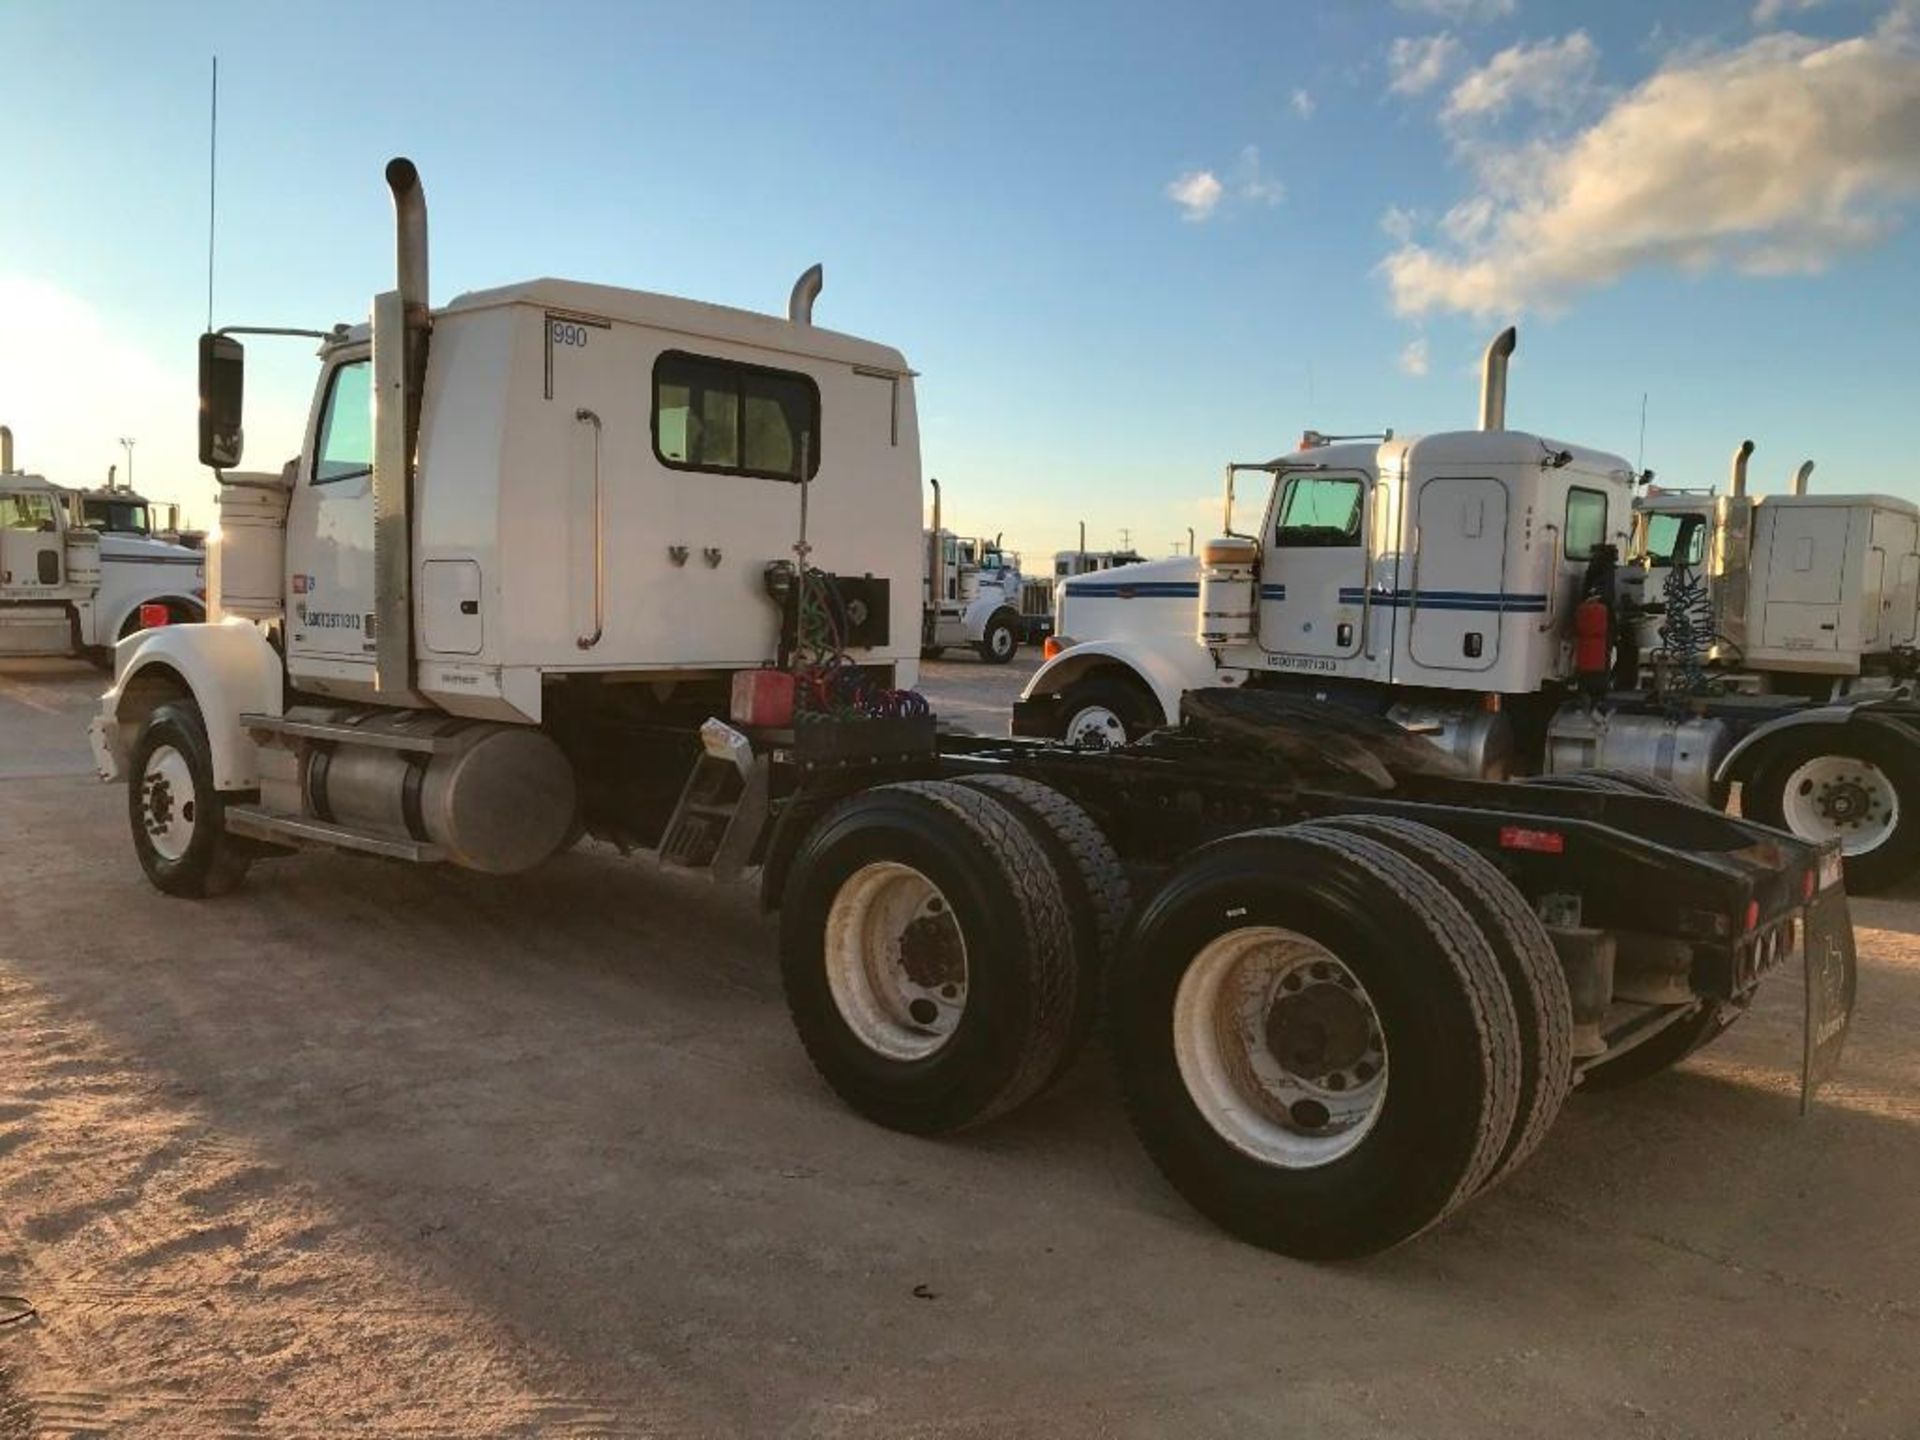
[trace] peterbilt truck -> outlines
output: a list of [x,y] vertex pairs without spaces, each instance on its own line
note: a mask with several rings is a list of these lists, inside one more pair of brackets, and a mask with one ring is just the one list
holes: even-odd
[[[1664,624],[1664,574],[1634,560],[1639,477],[1621,456],[1505,427],[1507,365],[1517,337],[1510,328],[1491,343],[1484,361],[1481,428],[1419,437],[1374,436],[1331,443],[1312,431],[1291,456],[1228,467],[1226,531],[1195,557],[1174,557],[1062,582],[1051,658],[1031,679],[1014,711],[1014,733],[1115,746],[1179,719],[1182,695],[1213,686],[1275,692],[1388,719],[1425,737],[1476,776],[1551,778],[1599,768],[1646,776],[1702,801],[1721,805],[1739,782],[1746,813],[1810,839],[1842,843],[1854,889],[1881,888],[1911,871],[1920,843],[1920,709],[1886,687],[1841,695],[1801,687],[1703,686],[1657,637]],[[1839,553],[1816,553],[1803,524],[1820,513],[1778,507],[1765,521],[1780,517],[1779,575],[1754,579],[1755,594],[1775,587],[1764,624],[1827,636],[1843,608],[1812,606],[1809,584],[1839,583]],[[1251,475],[1262,482],[1252,531],[1236,531],[1235,486]],[[1835,667],[1796,633],[1779,652],[1810,676]],[[1889,536],[1901,517],[1884,503],[1871,523]],[[1890,578],[1889,616],[1912,605]],[[1911,548],[1910,527],[1875,544]],[[1872,556],[1863,519],[1854,560]]]
[[1022,584],[1018,559],[1004,550],[998,539],[959,536],[942,526],[940,482],[930,479],[934,495],[932,526],[924,533],[925,575],[922,657],[937,658],[946,648],[968,647],[988,664],[1005,664],[1014,658],[1023,639],[1028,638],[1020,607]]
[[125,781],[132,849],[156,888],[189,899],[231,892],[257,863],[322,848],[507,874],[550,860],[585,832],[721,878],[751,875],[780,920],[779,964],[798,1039],[830,1088],[858,1113],[903,1132],[938,1135],[1001,1117],[1058,1081],[1101,1014],[1136,1131],[1168,1180],[1204,1212],[1249,1241],[1303,1257],[1359,1256],[1416,1236],[1525,1162],[1576,1085],[1597,1090],[1654,1073],[1723,1032],[1789,956],[1808,961],[1803,1096],[1836,1065],[1853,1005],[1853,944],[1838,853],[1665,797],[1477,782],[1399,728],[1358,718],[1335,732],[1317,715],[1223,687],[1190,696],[1182,727],[1120,751],[942,733],[916,693],[921,531],[913,372],[897,351],[815,326],[820,269],[803,274],[780,318],[627,290],[543,280],[428,303],[424,197],[412,164],[393,161],[399,285],[374,297],[370,323],[319,331],[319,375],[301,454],[280,471],[241,475],[245,357],[239,328],[202,337],[202,456],[222,480],[217,619],[128,639],[90,733],[103,778]]
[[0,425],[0,656],[83,656],[105,664],[116,641],[149,625],[195,622],[205,617],[206,570],[204,554],[157,539],[104,533],[83,523],[74,492],[15,467],[12,430]]

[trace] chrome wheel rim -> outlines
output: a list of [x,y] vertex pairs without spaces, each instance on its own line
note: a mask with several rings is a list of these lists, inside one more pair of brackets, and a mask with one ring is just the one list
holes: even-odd
[[1126,727],[1122,718],[1107,706],[1089,705],[1075,712],[1070,719],[1066,728],[1065,739],[1071,745],[1084,748],[1117,748],[1127,743]]
[[1198,1111],[1223,1139],[1261,1163],[1287,1169],[1309,1169],[1339,1160],[1360,1144],[1378,1121],[1388,1089],[1388,1068],[1385,1035],[1372,1001],[1351,971],[1325,947],[1305,935],[1278,927],[1252,926],[1225,932],[1196,953],[1178,985],[1172,1019],[1175,1055],[1183,1083]]
[[1887,842],[1898,827],[1901,812],[1899,793],[1887,773],[1870,761],[1848,755],[1827,755],[1806,761],[1788,776],[1782,798],[1783,817],[1791,833],[1810,840],[1840,840],[1843,853],[1849,856],[1869,853]]
[[179,861],[191,845],[197,818],[197,796],[190,767],[184,755],[171,745],[161,744],[149,754],[141,779],[141,821],[151,847],[164,860]]
[[825,927],[825,962],[830,993],[843,1020],[862,1045],[891,1060],[914,1061],[932,1056],[950,1041],[964,1014],[969,987],[965,939],[949,903],[936,884],[911,866],[884,860],[868,864],[849,877],[832,901]]

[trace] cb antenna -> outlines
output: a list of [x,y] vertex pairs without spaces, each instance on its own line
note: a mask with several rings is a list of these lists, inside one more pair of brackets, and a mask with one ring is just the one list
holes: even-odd
[[209,144],[209,202],[207,280],[207,312],[206,331],[212,332],[214,313],[214,296],[217,182],[218,66],[218,59],[216,54],[212,59]]

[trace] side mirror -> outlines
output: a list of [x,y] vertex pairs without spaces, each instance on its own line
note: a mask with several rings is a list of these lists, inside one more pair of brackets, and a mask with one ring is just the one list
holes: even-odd
[[201,463],[218,470],[239,466],[243,451],[244,346],[232,337],[209,333],[199,337],[199,454]]

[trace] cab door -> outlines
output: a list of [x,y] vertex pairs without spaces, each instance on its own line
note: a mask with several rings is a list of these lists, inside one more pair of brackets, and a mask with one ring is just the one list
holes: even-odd
[[1364,642],[1369,603],[1367,588],[1371,481],[1364,473],[1295,473],[1281,478],[1260,586],[1259,637],[1262,647],[1273,656],[1334,660],[1357,655]]
[[373,388],[371,358],[364,355],[337,363],[326,378],[309,457],[290,504],[287,545],[288,581],[287,611],[289,657],[372,662],[374,648]]

